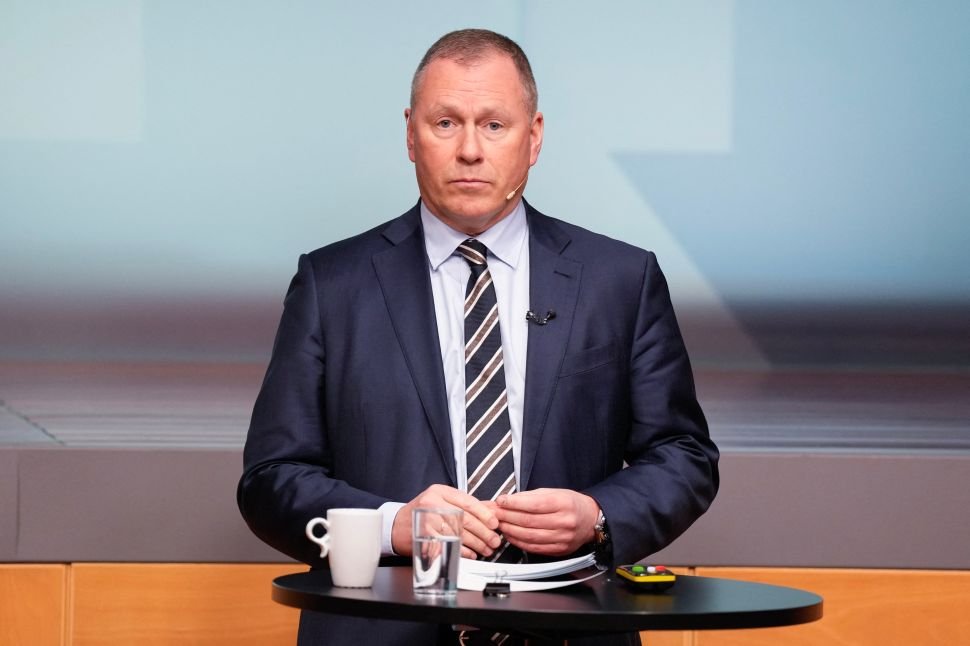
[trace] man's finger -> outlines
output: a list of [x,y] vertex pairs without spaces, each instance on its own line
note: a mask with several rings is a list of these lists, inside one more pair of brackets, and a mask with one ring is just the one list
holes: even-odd
[[[496,529],[489,528],[480,522],[478,519],[471,515],[466,515],[463,521],[463,525],[466,532],[475,537],[485,546],[493,550],[499,547],[501,543],[501,538],[498,534]],[[475,547],[476,551],[483,554],[482,550]]]
[[498,520],[493,510],[472,496],[456,489],[452,489],[443,493],[442,499],[449,504],[460,508],[464,510],[466,514],[470,514],[486,527],[494,530],[498,525]]
[[539,489],[500,496],[496,501],[500,509],[513,510],[522,512],[539,514],[552,513],[561,509],[564,504],[561,496],[554,492],[544,489]]
[[[487,557],[494,553],[494,548],[489,544],[491,541],[487,542],[474,534],[466,530],[462,534],[462,545],[472,550],[474,554],[468,558],[477,558],[478,554]],[[502,541],[498,536],[499,535],[492,533],[498,539],[497,543]]]
[[542,544],[568,542],[573,537],[574,532],[562,528],[550,529],[522,528],[524,527],[503,524],[499,526],[503,536],[511,542],[512,540],[534,544]]
[[571,553],[573,551],[570,547],[568,543],[561,542],[547,543],[538,543],[509,538],[509,543],[519,548],[528,553],[555,556],[559,556]]
[[558,514],[533,513],[500,509],[497,514],[500,522],[499,526],[500,530],[504,525],[512,525],[525,528],[553,528],[562,526],[564,522],[560,519]]

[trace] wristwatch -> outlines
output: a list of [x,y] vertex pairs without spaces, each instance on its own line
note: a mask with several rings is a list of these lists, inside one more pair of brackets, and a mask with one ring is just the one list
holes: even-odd
[[594,553],[596,561],[601,565],[608,567],[612,566],[612,543],[606,518],[604,513],[601,508],[594,528]]
[[599,546],[609,542],[610,538],[606,518],[601,508],[597,520],[594,526],[594,544]]

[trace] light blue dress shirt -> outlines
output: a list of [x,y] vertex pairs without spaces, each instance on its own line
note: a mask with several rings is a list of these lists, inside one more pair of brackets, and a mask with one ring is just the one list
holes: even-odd
[[[516,480],[519,481],[528,327],[525,315],[529,308],[529,235],[524,205],[521,199],[510,214],[476,237],[488,248],[488,264],[498,300],[506,383],[513,443],[513,456]],[[456,247],[470,236],[450,227],[431,213],[422,202],[421,213],[444,375],[446,386],[457,476],[459,489],[466,490],[467,478],[465,443],[464,307],[464,295],[470,272],[467,262],[456,252]],[[391,502],[381,506],[383,517],[383,554],[392,555],[391,530],[395,516],[405,503]]]

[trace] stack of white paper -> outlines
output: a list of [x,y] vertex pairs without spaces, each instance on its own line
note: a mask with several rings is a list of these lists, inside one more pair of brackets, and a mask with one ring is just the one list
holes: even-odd
[[590,576],[580,579],[571,579],[564,581],[543,581],[539,580],[570,573],[596,565],[593,553],[571,559],[547,563],[519,564],[496,563],[462,558],[460,563],[458,585],[459,589],[481,591],[488,582],[509,582],[511,591],[537,591],[569,586],[599,576],[604,570],[598,571]]

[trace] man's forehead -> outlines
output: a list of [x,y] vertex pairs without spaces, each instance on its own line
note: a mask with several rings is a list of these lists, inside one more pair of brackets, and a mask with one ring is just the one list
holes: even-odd
[[[429,112],[462,112],[466,110],[473,110],[476,114],[509,115],[514,110],[511,103],[520,97],[510,97],[503,93],[492,96],[483,93],[473,97],[452,92],[442,92],[429,97],[426,105]],[[522,104],[524,108],[524,98]]]

